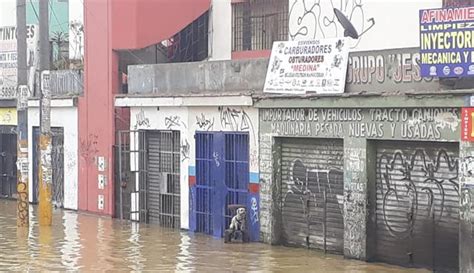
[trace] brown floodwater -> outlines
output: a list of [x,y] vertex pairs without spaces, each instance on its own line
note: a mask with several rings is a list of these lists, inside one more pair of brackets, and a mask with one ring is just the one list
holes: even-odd
[[161,228],[155,225],[139,224],[65,210],[54,210],[52,227],[39,227],[36,220],[36,207],[30,206],[30,228],[16,228],[16,201],[0,200],[0,271],[89,271],[93,270],[104,271],[192,271],[207,272],[240,271],[320,272],[421,272],[424,270],[407,269],[389,265],[368,263],[352,260],[348,260],[336,255],[325,255],[318,251],[269,245],[260,243],[238,244],[224,244],[223,240],[206,235]]

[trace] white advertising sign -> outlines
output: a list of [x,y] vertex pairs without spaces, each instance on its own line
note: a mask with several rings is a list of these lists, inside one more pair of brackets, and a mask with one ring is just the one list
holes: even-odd
[[[17,94],[17,51],[16,26],[4,26],[0,28],[0,98],[16,98]],[[33,73],[32,69],[38,56],[38,25],[27,25],[27,65],[29,74]]]
[[308,92],[313,92],[323,94],[332,94],[344,92],[346,74],[348,61],[349,49],[346,38],[336,38],[334,39],[308,40],[306,41],[286,41],[274,42],[265,81],[264,92],[273,93],[304,94]]

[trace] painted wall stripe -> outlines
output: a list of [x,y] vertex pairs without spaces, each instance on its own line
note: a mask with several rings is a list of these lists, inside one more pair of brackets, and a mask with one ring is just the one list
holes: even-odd
[[249,175],[249,182],[252,183],[259,183],[259,173],[254,172],[250,172]]
[[191,176],[195,176],[196,174],[196,170],[195,166],[188,166],[188,175]]

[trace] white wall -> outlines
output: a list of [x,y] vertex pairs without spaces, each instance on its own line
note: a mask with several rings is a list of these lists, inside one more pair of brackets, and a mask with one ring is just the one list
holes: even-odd
[[231,27],[232,15],[231,0],[212,0],[210,12],[209,23],[209,60],[231,60],[231,53],[232,25]]
[[[158,111],[156,107],[131,107],[131,130],[143,129],[146,130],[179,130],[181,134],[181,163],[180,167],[181,173],[180,181],[181,207],[181,228],[185,229],[189,229],[189,167],[195,167],[195,143],[194,136],[196,131],[249,131],[250,160],[249,165],[250,172],[254,177],[258,177],[258,111],[256,108],[233,106],[220,108],[216,106],[210,106],[208,107],[160,107]],[[183,149],[189,150],[188,155]],[[258,184],[258,178],[257,181],[250,181]],[[232,110],[232,114],[228,110]]]
[[405,0],[324,0],[320,1],[312,0],[289,0],[289,35],[291,40],[317,39],[343,36],[344,31],[334,14],[333,8],[339,9],[346,15],[359,33],[361,33],[368,28],[371,24],[369,20],[373,17],[375,25],[357,40],[352,40],[352,50],[357,51],[409,47],[415,47],[419,46],[419,9],[438,8],[442,7],[442,0],[419,0],[417,1]]
[[[76,210],[78,209],[78,115],[76,107],[54,107],[54,99],[52,102],[53,106],[51,109],[51,127],[64,127],[64,208]],[[33,127],[39,126],[39,108],[30,106],[28,110],[28,132],[29,150],[28,154],[29,166],[29,197],[30,203],[33,199]],[[60,101],[73,101],[70,99]]]
[[0,26],[16,26],[16,0],[0,0]]
[[75,24],[79,26],[82,25],[83,27],[84,17],[84,11],[83,0],[69,0],[69,58],[75,60],[79,60],[83,58],[84,54],[84,37],[83,33],[79,32],[77,28],[73,28],[72,25]]

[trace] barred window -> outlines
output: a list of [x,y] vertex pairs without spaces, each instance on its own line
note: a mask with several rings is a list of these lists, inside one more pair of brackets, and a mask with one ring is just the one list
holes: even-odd
[[289,0],[246,0],[232,5],[232,51],[264,50],[271,49],[272,45],[274,41],[288,40],[288,10]]

